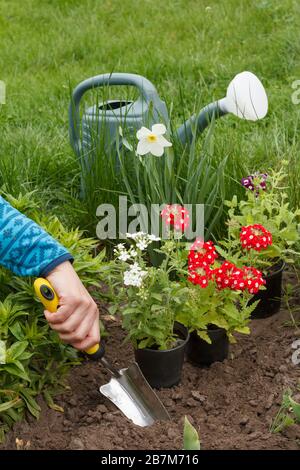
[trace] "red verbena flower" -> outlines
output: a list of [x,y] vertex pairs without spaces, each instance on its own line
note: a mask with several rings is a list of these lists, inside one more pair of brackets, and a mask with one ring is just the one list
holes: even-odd
[[260,287],[266,283],[261,272],[253,267],[243,267],[241,271],[241,275],[234,277],[231,288],[234,290],[248,290],[248,292],[252,294],[256,294],[260,289]]
[[195,242],[191,245],[188,257],[188,263],[189,269],[194,269],[195,267],[208,266],[212,265],[218,256],[216,250],[212,241],[204,242],[198,237]]
[[161,216],[167,226],[173,226],[175,230],[180,231],[184,231],[189,225],[189,211],[182,206],[177,204],[167,205],[161,212]]
[[272,235],[266,228],[259,224],[255,224],[243,227],[242,228],[240,234],[240,240],[243,248],[248,250],[253,249],[257,251],[262,251],[260,250],[265,249],[272,244]]
[[239,290],[243,291],[247,290],[249,293],[254,294],[258,292],[261,286],[265,284],[265,281],[262,276],[262,273],[256,269],[252,267],[248,267],[238,268],[232,263],[225,261],[221,266],[213,271],[213,276],[217,285],[221,289],[228,288],[232,290]]
[[213,271],[207,266],[199,266],[192,269],[189,269],[189,273],[188,280],[189,281],[195,285],[198,285],[203,288],[206,288],[212,276]]
[[234,280],[235,280],[239,279],[242,274],[242,270],[238,268],[232,263],[225,261],[220,267],[215,269],[214,272],[214,278],[216,283],[218,287],[222,289],[227,288],[232,288]]

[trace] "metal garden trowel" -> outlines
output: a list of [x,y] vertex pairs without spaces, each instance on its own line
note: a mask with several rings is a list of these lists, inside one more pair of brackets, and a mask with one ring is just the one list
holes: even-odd
[[[105,350],[102,342],[85,351],[89,358],[96,360],[100,360],[103,366],[113,375],[108,384],[103,385],[99,388],[100,392],[115,404],[121,410],[123,414],[137,425],[143,427],[148,426],[159,420],[170,420],[170,416],[164,406],[143,375],[137,363],[133,362],[128,368],[117,370],[108,362],[104,356]],[[39,278],[34,281],[34,288],[38,297],[48,311],[55,313],[59,307],[59,299],[52,286],[46,279]]]

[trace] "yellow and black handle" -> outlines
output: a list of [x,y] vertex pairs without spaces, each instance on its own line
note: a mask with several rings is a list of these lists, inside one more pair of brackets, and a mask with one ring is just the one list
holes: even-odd
[[[48,280],[41,278],[37,278],[34,282],[34,289],[37,296],[47,310],[53,313],[55,313],[59,307],[59,299],[54,289]],[[101,342],[101,344],[97,344],[85,351],[84,351],[90,359],[97,360],[103,358],[105,351],[104,346]]]

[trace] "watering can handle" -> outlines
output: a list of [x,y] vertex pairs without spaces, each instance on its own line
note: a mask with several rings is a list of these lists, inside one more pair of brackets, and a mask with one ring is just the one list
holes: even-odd
[[[49,281],[43,278],[37,278],[34,282],[34,289],[37,296],[47,310],[52,313],[56,312],[59,306],[59,300],[58,296]],[[103,344],[97,344],[85,351],[84,351],[90,359],[100,359],[104,356],[105,350]]]
[[88,90],[103,86],[118,85],[128,85],[137,87],[146,102],[155,101],[158,99],[157,91],[153,84],[148,80],[140,75],[125,73],[113,73],[109,74],[103,74],[88,79],[82,82],[74,89],[69,109],[70,140],[73,148],[76,154],[80,155],[80,118],[79,109],[81,98]]

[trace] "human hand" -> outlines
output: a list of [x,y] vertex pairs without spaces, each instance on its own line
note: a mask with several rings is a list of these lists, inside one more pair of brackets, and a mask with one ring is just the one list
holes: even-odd
[[62,341],[70,344],[77,349],[82,350],[88,349],[96,344],[100,342],[99,317],[99,312],[96,304],[80,280],[69,260],[59,265],[48,274],[47,279],[50,282],[57,294],[59,299],[59,307],[56,313],[52,313],[46,310],[44,313],[52,329],[57,331]]

